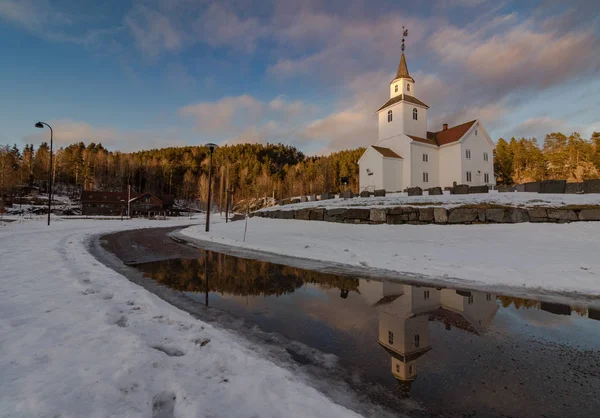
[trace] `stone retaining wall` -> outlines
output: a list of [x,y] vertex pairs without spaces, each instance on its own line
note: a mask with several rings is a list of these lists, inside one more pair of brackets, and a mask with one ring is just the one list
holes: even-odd
[[572,206],[561,208],[544,207],[524,208],[497,206],[471,206],[467,205],[451,209],[436,207],[408,207],[404,206],[384,208],[308,208],[293,210],[274,210],[254,213],[250,215],[274,219],[291,219],[345,223],[366,224],[473,224],[491,223],[514,223],[531,222],[564,223],[580,221],[600,221],[600,206],[595,207],[585,206],[578,207]]

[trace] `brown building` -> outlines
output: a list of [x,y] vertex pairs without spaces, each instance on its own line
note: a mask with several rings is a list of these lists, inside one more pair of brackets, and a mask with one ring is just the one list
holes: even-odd
[[[82,214],[90,216],[99,215],[105,215],[122,216],[127,215],[128,201],[128,192],[83,191],[82,196]],[[138,193],[131,192],[131,216],[148,216],[162,214],[168,215],[172,213],[174,201],[174,195],[163,195],[159,196],[150,192]]]

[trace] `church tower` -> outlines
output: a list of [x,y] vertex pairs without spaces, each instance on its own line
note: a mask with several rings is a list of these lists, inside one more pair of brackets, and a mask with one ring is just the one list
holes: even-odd
[[[427,138],[427,110],[429,106],[419,100],[416,96],[415,80],[410,76],[406,62],[404,38],[402,40],[402,53],[396,75],[390,84],[390,99],[378,110],[379,130],[379,141],[383,141],[404,134],[422,138]],[[405,37],[408,31],[404,31]]]

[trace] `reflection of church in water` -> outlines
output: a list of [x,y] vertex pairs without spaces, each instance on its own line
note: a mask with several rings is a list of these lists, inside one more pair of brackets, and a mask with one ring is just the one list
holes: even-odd
[[379,311],[379,323],[378,342],[391,356],[392,373],[407,396],[412,383],[418,375],[418,359],[432,349],[429,337],[429,321],[437,321],[443,323],[447,330],[457,328],[480,336],[491,323],[498,309],[495,294],[462,291],[451,289],[440,289],[418,286],[363,280],[360,285],[360,292],[369,304]]

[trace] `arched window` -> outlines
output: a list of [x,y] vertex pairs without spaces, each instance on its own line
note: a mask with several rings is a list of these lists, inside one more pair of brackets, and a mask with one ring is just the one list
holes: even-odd
[[415,344],[415,348],[419,348],[420,344],[420,338],[419,334],[415,334],[414,340]]
[[388,113],[388,122],[391,122],[393,118],[392,114],[392,110],[389,110]]
[[409,91],[412,91],[410,89],[410,85],[411,84],[407,83],[407,91],[411,92]]
[[389,331],[388,332],[388,341],[390,345],[393,345],[394,341],[394,336],[393,332]]
[[398,85],[395,85],[395,92],[398,92]]
[[414,120],[418,120],[418,111],[415,107],[413,110],[413,118]]

